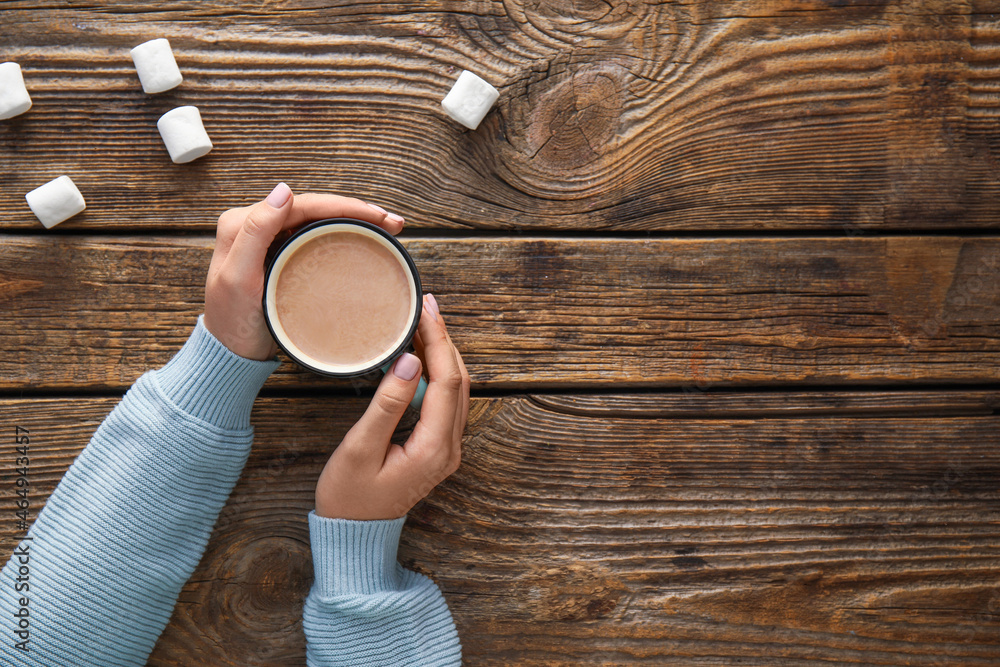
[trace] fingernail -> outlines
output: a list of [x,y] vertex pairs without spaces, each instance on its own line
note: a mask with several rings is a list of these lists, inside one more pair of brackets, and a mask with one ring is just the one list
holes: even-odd
[[396,223],[401,224],[405,223],[405,219],[403,217],[393,213],[390,213],[381,207],[377,205],[371,203],[367,203],[368,206],[374,210],[386,216],[386,219],[392,221]]
[[280,208],[288,201],[292,194],[289,186],[283,182],[281,182],[276,186],[264,201],[270,206],[274,208]]
[[432,294],[428,293],[426,297],[427,310],[430,312],[436,322],[438,320],[439,308],[435,298]]
[[396,362],[393,372],[399,378],[405,381],[409,381],[413,379],[420,370],[421,364],[419,358],[412,354],[408,353],[404,353]]

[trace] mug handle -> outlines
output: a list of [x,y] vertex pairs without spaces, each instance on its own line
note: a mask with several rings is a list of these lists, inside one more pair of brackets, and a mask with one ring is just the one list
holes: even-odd
[[[428,385],[426,380],[421,374],[416,392],[413,398],[410,402],[410,406],[415,410],[419,412],[421,408],[425,393]],[[396,362],[396,357],[381,367],[382,374],[388,373],[390,368]]]

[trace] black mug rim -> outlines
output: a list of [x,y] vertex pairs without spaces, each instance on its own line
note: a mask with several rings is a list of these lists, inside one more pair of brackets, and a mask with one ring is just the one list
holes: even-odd
[[[264,278],[262,300],[262,307],[265,323],[273,339],[280,349],[294,362],[310,371],[323,376],[345,378],[353,378],[363,376],[382,368],[385,364],[390,363],[410,346],[420,321],[422,309],[422,287],[416,266],[411,257],[402,244],[391,234],[374,224],[354,218],[339,217],[320,220],[309,223],[296,230],[289,238],[284,241],[268,262]],[[281,254],[300,236],[316,228],[336,224],[348,224],[365,228],[378,234],[399,251],[413,277],[416,303],[415,315],[402,342],[382,361],[355,372],[339,373],[316,367],[292,353],[283,346],[276,333],[268,314],[267,301],[268,286],[273,268]]]

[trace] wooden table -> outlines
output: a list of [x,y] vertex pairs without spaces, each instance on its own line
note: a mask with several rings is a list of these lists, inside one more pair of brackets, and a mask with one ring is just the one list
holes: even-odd
[[[183,342],[203,307],[204,278],[219,212],[263,197],[281,179],[296,189],[358,195],[407,217],[405,240],[466,358],[475,387],[462,468],[410,514],[399,557],[440,584],[454,613],[468,665],[998,665],[1000,654],[1000,7],[995,0],[933,1],[746,0],[725,2],[498,0],[378,3],[300,1],[67,3],[39,0],[0,3],[0,59],[20,62],[35,104],[30,113],[0,124],[0,368],[3,498],[13,498],[14,425],[33,431],[33,511],[38,509],[101,420],[141,372],[164,364]],[[307,524],[315,480],[329,452],[365,407],[371,388],[328,381],[285,364],[268,382],[255,408],[255,451],[149,665],[304,665],[301,604],[311,582]],[[197,104],[216,149],[188,166],[169,162],[154,123],[165,110]],[[496,83],[502,97],[477,131],[466,131],[443,115],[438,103],[463,68]],[[154,97],[142,93],[127,51],[144,40],[168,36],[186,80],[178,89]],[[87,212],[48,232],[34,220],[22,194],[66,172],[87,197]],[[14,545],[11,502],[0,528],[4,550]]]

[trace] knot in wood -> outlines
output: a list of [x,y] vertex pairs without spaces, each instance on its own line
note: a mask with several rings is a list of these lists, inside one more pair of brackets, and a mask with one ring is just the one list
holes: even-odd
[[521,102],[531,107],[526,128],[526,151],[538,170],[575,170],[589,165],[591,170],[602,171],[601,167],[611,155],[615,147],[624,103],[627,73],[621,68],[612,67],[581,70],[561,80],[544,79]]
[[301,542],[287,538],[267,537],[254,539],[244,544],[241,550],[228,552],[222,562],[220,579],[240,584],[222,587],[220,598],[224,601],[220,612],[232,618],[249,633],[267,630],[275,617],[301,604],[308,591],[310,558],[307,550]]

